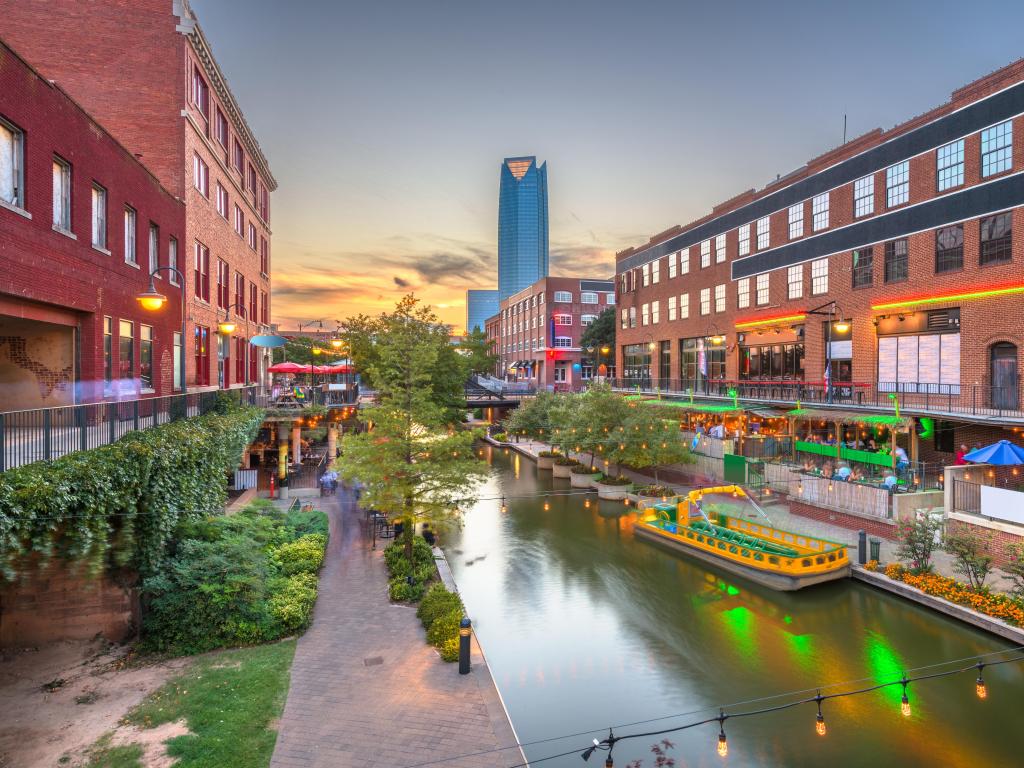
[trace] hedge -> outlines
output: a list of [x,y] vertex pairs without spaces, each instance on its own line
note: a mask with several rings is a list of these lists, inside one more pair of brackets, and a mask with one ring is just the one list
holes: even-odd
[[130,567],[145,576],[156,573],[164,559],[168,545],[181,523],[221,512],[226,501],[225,475],[236,467],[245,448],[255,436],[264,415],[260,409],[225,405],[220,413],[180,420],[130,434],[110,445],[70,454],[48,463],[38,462],[0,473],[0,580],[15,578],[21,559],[34,555],[44,560],[54,557],[80,562],[94,575],[106,568]]

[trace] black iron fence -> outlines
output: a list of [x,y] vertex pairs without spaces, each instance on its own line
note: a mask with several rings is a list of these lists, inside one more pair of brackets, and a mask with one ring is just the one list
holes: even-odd
[[834,382],[827,386],[822,382],[811,383],[788,380],[744,380],[738,381],[702,379],[697,381],[677,380],[656,380],[646,377],[613,379],[613,387],[624,390],[718,399],[737,398],[741,400],[774,403],[828,404],[847,407],[861,407],[875,409],[891,409],[897,401],[900,408],[912,413],[926,413],[1024,419],[1024,410],[1021,406],[1019,388],[1016,384],[997,386],[983,384],[967,385],[913,384],[890,382],[861,383],[851,382]]
[[981,514],[981,503],[980,484],[956,478],[954,477],[952,491],[952,503],[953,511],[963,512],[977,514]]
[[208,391],[161,397],[93,403],[28,410],[0,412],[0,472],[37,461],[49,461],[72,452],[91,449],[112,443],[131,432],[146,429],[186,417],[202,415],[213,411],[222,392],[245,403],[263,405],[266,399],[256,386],[221,391]]

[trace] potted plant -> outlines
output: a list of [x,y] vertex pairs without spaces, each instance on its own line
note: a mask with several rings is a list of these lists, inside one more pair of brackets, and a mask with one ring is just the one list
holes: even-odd
[[571,478],[571,468],[579,464],[577,460],[567,456],[561,455],[553,459],[552,469],[554,477],[567,479]]
[[578,464],[570,468],[570,481],[572,487],[583,488],[591,487],[602,477],[602,473],[593,466],[584,464]]
[[551,470],[554,460],[561,455],[556,451],[548,450],[538,452],[537,465],[538,470]]
[[498,443],[505,443],[507,437],[505,432],[496,432],[491,435],[491,438]]
[[634,493],[642,497],[661,499],[666,499],[676,495],[675,491],[665,486],[654,484],[639,488]]
[[603,476],[596,484],[598,498],[610,500],[622,500],[632,491],[633,483],[631,479],[622,475],[616,476]]

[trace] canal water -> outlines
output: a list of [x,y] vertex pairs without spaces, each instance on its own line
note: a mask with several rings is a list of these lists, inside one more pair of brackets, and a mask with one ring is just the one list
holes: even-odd
[[[588,509],[582,495],[567,496],[569,482],[538,471],[533,461],[502,449],[482,448],[493,472],[459,530],[447,534],[443,543],[469,613],[515,727],[531,762],[585,746],[614,726],[616,735],[660,730],[716,715],[720,705],[730,712],[768,707],[795,698],[784,693],[844,690],[899,679],[905,670],[968,657],[1009,649],[1008,643],[851,580],[781,594],[633,539],[634,513],[620,502],[597,502],[594,493]],[[827,736],[815,735],[815,705],[725,722],[730,754],[724,760],[716,754],[718,725],[621,742],[613,754],[617,767],[639,758],[654,767],[651,745],[663,738],[672,741],[676,766],[872,766],[1024,766],[1024,664],[1008,664],[985,670],[989,698],[977,699],[973,672],[910,685],[911,718],[900,715],[900,687],[824,702]],[[577,754],[537,763],[547,768],[583,765]],[[602,766],[606,754],[597,751],[588,764]]]

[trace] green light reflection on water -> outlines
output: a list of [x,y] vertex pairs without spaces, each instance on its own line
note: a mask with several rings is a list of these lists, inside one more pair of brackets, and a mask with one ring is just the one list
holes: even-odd
[[[864,648],[871,676],[876,684],[886,683],[902,678],[904,671],[904,664],[899,655],[883,637],[870,630]],[[881,689],[880,693],[895,703],[900,703],[902,696],[902,690],[900,686],[891,686]]]
[[721,616],[732,641],[732,645],[746,663],[751,664],[756,662],[757,645],[755,636],[756,632],[755,621],[756,615],[745,606],[738,606],[722,613]]

